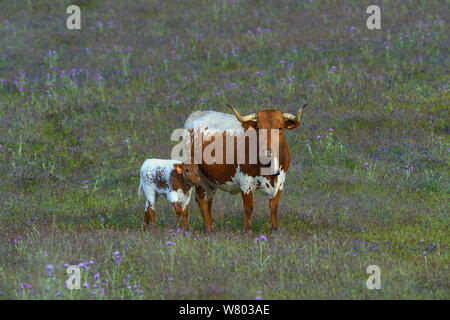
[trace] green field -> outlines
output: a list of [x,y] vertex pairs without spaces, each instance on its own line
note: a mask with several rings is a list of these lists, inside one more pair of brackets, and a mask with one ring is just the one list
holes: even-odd
[[[449,56],[448,1],[382,1],[381,31],[366,28],[367,1],[240,1],[236,0],[194,1],[115,1],[83,0],[75,1],[81,8],[82,30],[66,29],[66,7],[74,1],[1,1],[0,6],[0,299],[450,299],[449,208]],[[172,131],[182,127],[190,112],[209,109],[229,113],[228,102],[245,114],[273,108],[294,114],[302,104],[307,103],[300,128],[286,133],[292,159],[279,209],[279,231],[269,235],[269,200],[258,194],[252,220],[253,232],[244,233],[241,197],[217,191],[213,207],[216,232],[206,235],[202,218],[194,199],[189,206],[190,233],[177,232],[175,214],[163,198],[157,204],[158,231],[143,232],[144,200],[138,198],[139,168],[146,158],[169,158],[175,142],[169,141]],[[67,265],[81,265],[81,290],[70,290],[65,287]],[[380,266],[382,290],[369,290],[366,285],[368,265]]]

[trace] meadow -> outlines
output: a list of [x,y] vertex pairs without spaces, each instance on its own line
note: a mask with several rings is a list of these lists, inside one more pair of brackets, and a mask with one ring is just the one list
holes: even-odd
[[[366,26],[366,1],[262,1],[252,0],[176,1],[22,0],[0,2],[0,299],[450,299],[449,210],[449,32],[446,14],[450,9],[448,1],[376,1],[382,11],[381,30],[369,30]],[[169,158],[175,142],[169,136],[195,110],[213,110],[231,113],[226,104],[232,104],[243,114],[271,108],[293,113],[308,102],[299,128],[286,134],[292,159],[279,209],[279,231],[269,235],[268,200],[259,194],[256,199],[252,233],[244,233],[241,198],[218,191],[213,206],[216,232],[205,235],[203,220],[194,199],[189,206],[190,232],[176,230],[176,215],[162,198],[157,204],[158,231],[143,232],[144,200],[138,198],[139,168],[146,158]],[[67,5],[76,3],[81,9],[81,30],[66,29]],[[68,265],[79,265],[82,279],[80,290],[69,290],[66,285]],[[369,290],[366,285],[368,265],[381,267],[381,290]]]

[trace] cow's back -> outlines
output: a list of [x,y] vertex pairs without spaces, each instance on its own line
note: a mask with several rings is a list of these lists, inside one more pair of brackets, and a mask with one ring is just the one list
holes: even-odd
[[189,130],[192,129],[200,129],[203,134],[206,135],[215,134],[219,132],[226,132],[233,135],[242,134],[244,130],[241,124],[234,115],[213,111],[195,111],[190,115],[186,121],[185,125],[185,129]]

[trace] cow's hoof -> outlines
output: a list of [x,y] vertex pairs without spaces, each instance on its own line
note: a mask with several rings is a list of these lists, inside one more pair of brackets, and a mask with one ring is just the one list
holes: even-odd
[[270,226],[269,230],[269,234],[270,232],[271,234],[276,232],[278,230],[278,226]]

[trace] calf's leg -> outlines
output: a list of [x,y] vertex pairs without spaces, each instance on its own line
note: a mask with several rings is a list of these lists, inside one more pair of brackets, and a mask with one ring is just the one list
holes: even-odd
[[181,228],[181,217],[183,210],[180,204],[176,202],[174,202],[173,205],[174,210],[177,215],[177,228]]
[[145,211],[144,218],[144,223],[143,228],[144,230],[148,230],[150,225],[150,221],[151,221],[154,228],[156,229],[156,222],[153,209],[152,208],[153,205],[149,202],[148,201],[147,207]]
[[186,207],[182,212],[184,225],[184,229],[185,231],[189,231],[188,213],[188,208]]

